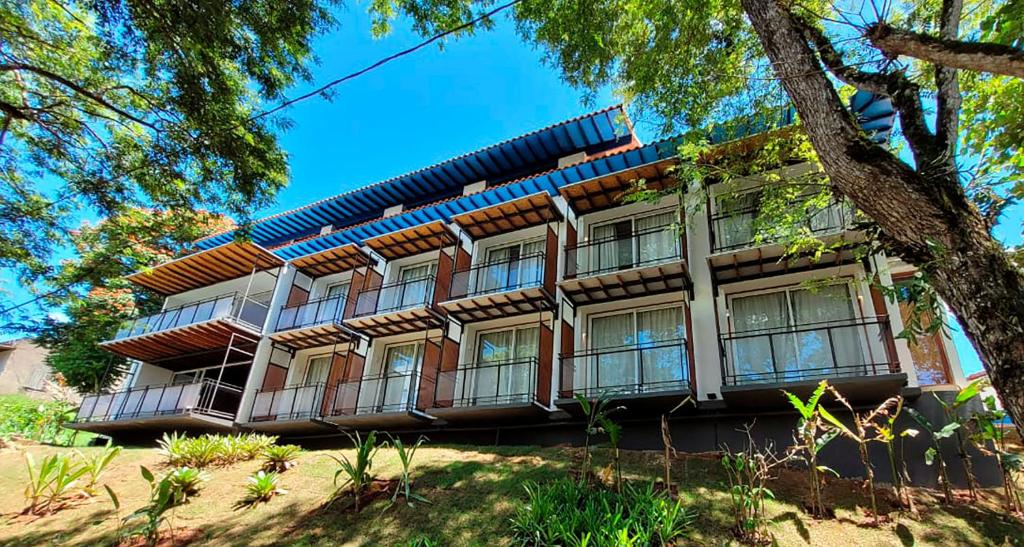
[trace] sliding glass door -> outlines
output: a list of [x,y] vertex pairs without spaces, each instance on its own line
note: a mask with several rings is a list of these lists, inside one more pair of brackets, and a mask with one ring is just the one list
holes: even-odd
[[408,410],[415,401],[412,393],[414,380],[422,358],[423,345],[419,343],[411,343],[387,347],[382,368],[380,391],[378,398],[380,411],[385,412],[391,411]]
[[671,228],[676,217],[674,211],[664,211],[658,213],[638,216],[595,226],[592,231],[594,242],[591,252],[591,268],[596,273],[600,273],[654,264],[680,256],[679,234]]
[[471,377],[466,380],[473,382],[472,393],[477,404],[494,403],[528,402],[533,396],[532,375],[539,349],[539,328],[535,326],[481,333],[478,338],[476,357]]
[[512,245],[487,249],[486,264],[482,271],[482,278],[479,284],[482,292],[491,292],[514,289],[519,287],[537,284],[541,281],[543,264],[541,254],[544,250],[545,240],[538,240],[523,242]]
[[590,391],[623,392],[639,392],[674,387],[685,379],[685,359],[682,342],[685,336],[682,308],[676,307],[649,310],[632,311],[596,317],[591,320],[590,337],[591,358],[589,363],[588,380]]

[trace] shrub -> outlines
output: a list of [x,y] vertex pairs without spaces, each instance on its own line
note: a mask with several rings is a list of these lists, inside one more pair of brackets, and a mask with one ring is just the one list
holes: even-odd
[[109,439],[103,450],[90,458],[90,457],[76,450],[76,454],[85,462],[83,464],[86,469],[86,473],[88,476],[88,482],[84,489],[90,496],[95,495],[95,488],[99,481],[103,473],[113,460],[122,450],[122,446],[111,446]]
[[[336,462],[338,466],[334,476],[334,483],[337,488],[328,502],[328,506],[336,500],[345,495],[347,489],[351,490],[354,500],[355,512],[359,511],[360,497],[368,485],[373,481],[373,477],[370,473],[373,458],[379,449],[387,444],[376,444],[376,431],[371,431],[363,441],[358,432],[354,436],[348,435],[353,442],[356,454],[354,463],[344,455],[339,458],[327,455]],[[338,478],[345,476],[345,481],[338,487]]]
[[71,446],[74,442],[78,432],[64,427],[64,424],[74,419],[76,412],[76,405],[63,401],[54,401],[42,403],[23,397],[11,396],[0,398],[0,439],[7,440],[14,436],[18,436],[42,443],[64,446]]
[[189,498],[198,495],[203,485],[210,478],[205,473],[198,469],[188,467],[174,468],[165,478],[170,482],[173,491],[178,498],[176,503],[183,503],[187,502]]
[[747,437],[746,448],[740,452],[732,453],[725,447],[721,464],[727,475],[735,525],[735,532],[739,540],[746,544],[761,544],[771,542],[772,537],[768,527],[768,520],[765,509],[765,501],[775,498],[774,494],[767,486],[768,481],[774,478],[774,469],[785,464],[788,458],[778,458],[773,444],[769,443],[760,448],[755,444],[751,431],[751,426],[747,425],[744,430]]
[[253,507],[260,503],[267,502],[276,495],[282,495],[288,492],[278,487],[279,474],[275,472],[266,472],[261,470],[247,478],[246,495],[235,507]]
[[525,485],[528,501],[518,507],[511,523],[515,539],[519,544],[534,545],[669,545],[684,536],[693,523],[694,515],[684,507],[681,500],[673,500],[665,490],[656,490],[652,482],[642,485],[624,484],[621,492],[599,488],[590,488],[567,478],[543,485],[531,482]]
[[29,478],[29,482],[25,491],[25,496],[28,504],[23,513],[40,514],[56,510],[58,502],[68,495],[79,479],[88,472],[87,466],[76,464],[68,454],[55,454],[45,457],[38,467],[30,454],[25,454]]
[[[139,522],[124,532],[124,536],[128,538],[143,536],[149,544],[157,544],[160,526],[169,520],[165,513],[171,509],[188,501],[190,495],[184,490],[191,487],[195,489],[193,496],[198,490],[198,483],[204,481],[205,477],[195,469],[182,474],[178,468],[157,481],[150,470],[142,465],[141,470],[142,477],[149,482],[151,491],[149,502],[143,507],[129,515],[122,521],[124,525],[130,525]],[[198,473],[201,478],[195,483],[193,472]],[[186,480],[186,476],[191,477]]]
[[285,471],[296,465],[298,456],[301,452],[301,447],[294,445],[271,445],[263,449],[263,469],[268,472],[275,472],[280,473]]
[[204,435],[196,437],[185,437],[174,433],[170,435],[165,434],[158,444],[169,466],[187,466],[201,469],[214,465],[229,465],[242,461],[255,459],[276,442],[278,437],[252,433],[232,435]]

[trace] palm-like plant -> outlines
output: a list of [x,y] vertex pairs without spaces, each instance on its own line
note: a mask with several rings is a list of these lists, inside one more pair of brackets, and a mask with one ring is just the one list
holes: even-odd
[[937,464],[940,482],[943,488],[944,500],[947,504],[952,502],[952,495],[946,463],[942,454],[940,441],[953,436],[960,426],[959,422],[950,422],[937,430],[929,420],[914,408],[908,407],[907,412],[922,428],[928,435],[932,445],[925,451],[924,458],[927,465]]
[[88,482],[84,489],[90,496],[95,495],[95,488],[99,481],[103,473],[116,456],[117,457],[122,451],[122,446],[111,446],[111,441],[108,440],[103,450],[90,458],[80,451],[76,451],[77,455],[84,461],[84,466],[88,475]]
[[279,475],[275,472],[267,472],[260,470],[255,474],[248,477],[246,487],[246,495],[241,501],[236,504],[236,508],[247,507],[254,507],[260,503],[269,502],[274,496],[286,494],[286,490],[279,488],[278,484],[279,480]]
[[[372,483],[373,478],[370,472],[374,457],[380,448],[386,446],[386,442],[378,445],[376,441],[377,431],[371,431],[364,440],[357,431],[355,435],[347,434],[353,443],[355,451],[355,457],[354,461],[343,454],[340,458],[331,455],[327,455],[337,463],[338,468],[335,472],[334,481],[336,488],[328,505],[340,497],[350,488],[354,498],[355,512],[359,511],[360,497],[368,485]],[[344,482],[339,486],[339,477],[345,477]]]
[[957,423],[958,427],[954,428],[954,435],[957,445],[957,453],[963,465],[967,482],[969,496],[972,501],[976,501],[978,487],[973,467],[973,462],[968,449],[970,433],[968,432],[971,421],[970,417],[965,415],[960,410],[980,393],[980,379],[972,382],[958,391],[952,402],[948,403],[941,398],[937,394],[933,394],[943,409],[948,424]]
[[25,457],[29,478],[29,482],[25,491],[25,496],[28,502],[25,513],[39,514],[48,511],[53,511],[57,506],[57,502],[64,498],[82,476],[88,472],[86,466],[74,464],[71,457],[67,454],[55,454],[45,457],[37,468],[31,455],[26,453]]
[[296,465],[296,461],[302,449],[298,446],[294,445],[271,445],[263,448],[263,471],[280,473],[285,471]]
[[[589,478],[591,466],[591,442],[593,436],[608,432],[606,425],[611,423],[609,415],[625,407],[607,408],[611,400],[602,394],[593,402],[581,394],[576,394],[575,399],[580,405],[586,417],[585,443],[580,472],[580,483],[587,483]],[[614,433],[616,447],[621,430],[615,423],[617,429]],[[616,449],[616,462],[618,454]]]
[[1024,510],[1016,476],[1024,470],[1024,459],[1020,454],[1009,451],[1004,429],[1000,425],[1007,416],[1005,410],[999,409],[995,396],[989,396],[984,399],[984,410],[973,414],[971,418],[975,425],[975,429],[971,436],[971,440],[982,454],[995,455],[1000,466],[1007,505],[1007,510],[1012,513],[1018,513]]
[[406,447],[400,438],[390,436],[392,446],[396,449],[402,468],[401,474],[399,478],[399,483],[396,488],[391,500],[392,504],[396,503],[399,496],[401,495],[405,497],[407,503],[412,506],[413,499],[427,503],[427,499],[411,491],[410,469],[413,458],[417,450],[422,444],[428,440],[425,436],[420,436],[413,445]]
[[821,483],[821,473],[835,471],[818,464],[817,458],[820,451],[840,433],[836,430],[824,427],[819,410],[819,402],[828,387],[828,382],[823,379],[805,402],[797,396],[784,390],[783,391],[789,402],[800,416],[795,433],[796,444],[790,449],[790,456],[804,459],[808,469],[809,478],[810,510],[811,514],[817,517],[827,517],[827,512],[823,501]]

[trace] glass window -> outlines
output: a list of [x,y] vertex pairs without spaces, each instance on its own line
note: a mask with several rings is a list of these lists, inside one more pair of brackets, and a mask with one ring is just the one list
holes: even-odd
[[681,340],[686,336],[682,309],[678,307],[633,311],[610,315],[592,318],[590,333],[591,360],[588,364],[589,385],[594,390],[611,392],[640,392],[676,387],[684,377],[685,358],[683,345],[674,342]]
[[[913,363],[920,385],[939,385],[952,383],[949,367],[941,332],[919,335],[912,343],[908,341]],[[909,320],[914,306],[907,298],[909,293],[905,287],[906,283],[897,283],[897,295],[901,316],[905,323]],[[935,319],[928,314],[920,319],[923,328],[927,328]]]
[[332,356],[319,356],[310,358],[308,362],[304,381],[303,383],[307,385],[327,382],[332,360]]
[[472,392],[477,404],[493,403],[497,404],[531,400],[534,389],[532,385],[533,371],[539,348],[539,327],[525,327],[521,328],[481,333],[478,338],[476,363],[468,380],[473,383]]

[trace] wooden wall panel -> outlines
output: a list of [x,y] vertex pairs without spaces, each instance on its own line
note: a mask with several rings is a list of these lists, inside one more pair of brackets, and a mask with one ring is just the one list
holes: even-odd
[[264,391],[268,391],[282,389],[284,386],[286,381],[288,368],[273,364],[268,364],[261,390]]
[[432,304],[435,308],[438,303],[448,299],[451,283],[452,276],[453,258],[447,253],[442,250],[439,254],[439,258],[437,267],[434,292]]
[[356,307],[356,303],[359,291],[361,290],[366,276],[364,272],[363,272],[357,270],[353,272],[350,282],[349,290],[346,296],[345,311],[344,309],[343,319],[348,319],[353,317]]
[[[565,357],[571,357],[574,352],[574,329],[572,324],[563,320],[558,322],[561,324],[561,342],[560,346],[561,355]],[[560,358],[559,367],[559,397],[566,398],[571,398],[573,390],[573,372],[572,367],[562,366]]]
[[439,371],[436,381],[435,393],[432,407],[451,407],[453,404],[457,376],[459,353],[459,343],[446,336],[444,336]]
[[309,291],[297,285],[292,285],[289,292],[286,303],[286,307],[297,306],[306,303],[309,297]]
[[553,297],[556,293],[556,282],[558,251],[558,238],[557,233],[551,226],[547,230],[545,248],[545,260],[543,276],[543,288]]
[[540,336],[539,359],[537,375],[537,395],[538,401],[545,405],[550,405],[550,400],[553,359],[553,331],[549,325],[546,323],[540,327]]
[[438,373],[440,368],[442,351],[440,345],[431,341],[425,343],[423,360],[419,382],[416,408],[420,410],[430,409],[433,405],[435,395],[434,390]]

